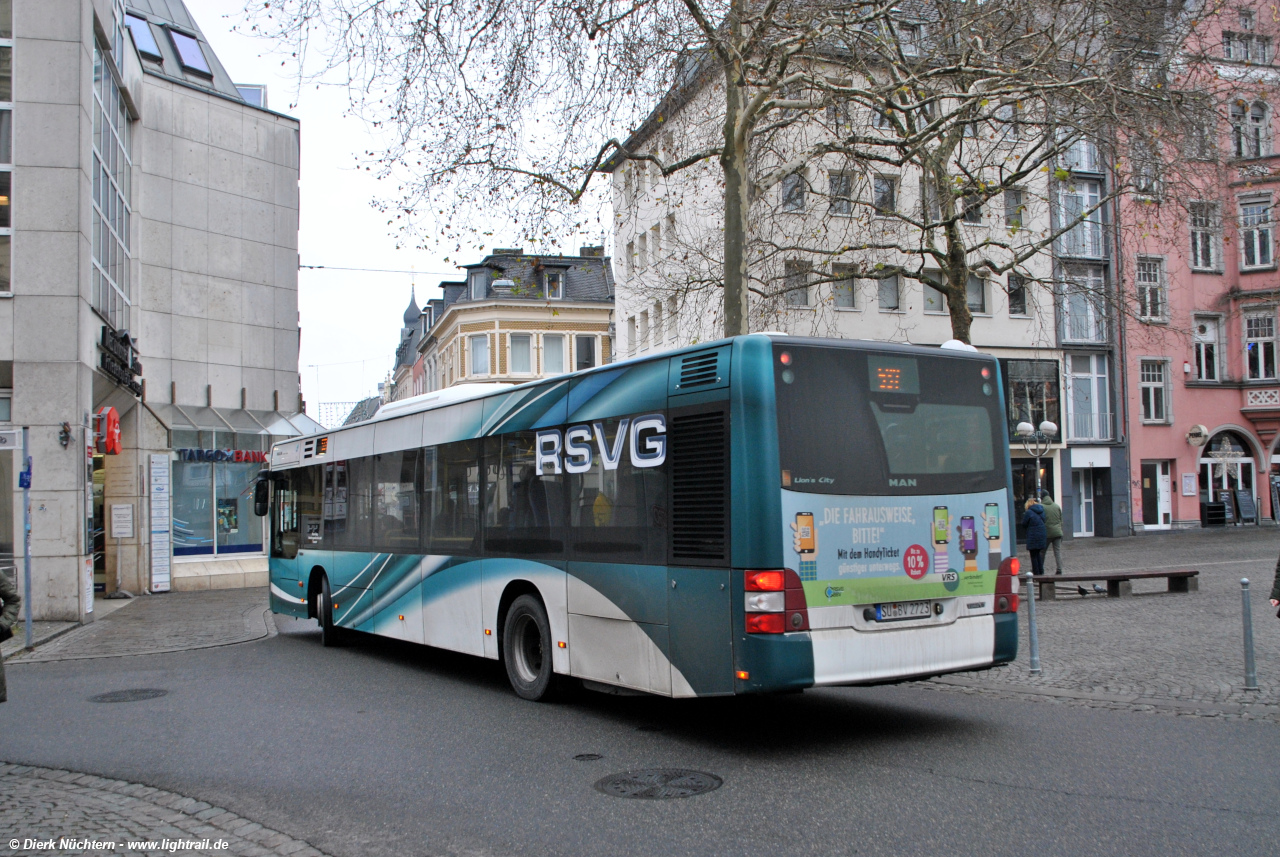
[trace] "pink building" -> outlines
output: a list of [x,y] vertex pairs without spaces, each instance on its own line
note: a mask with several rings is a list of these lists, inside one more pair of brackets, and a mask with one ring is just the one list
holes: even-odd
[[1156,188],[1154,200],[1126,197],[1121,206],[1122,284],[1129,303],[1124,336],[1125,390],[1130,451],[1131,506],[1135,531],[1276,520],[1275,480],[1279,480],[1280,380],[1276,374],[1280,292],[1272,211],[1280,192],[1280,154],[1272,152],[1280,100],[1274,56],[1277,25],[1268,9],[1244,5],[1224,9],[1210,38],[1219,73],[1214,82],[1217,122],[1189,129],[1183,151],[1189,163],[1202,163],[1204,179],[1195,187]]

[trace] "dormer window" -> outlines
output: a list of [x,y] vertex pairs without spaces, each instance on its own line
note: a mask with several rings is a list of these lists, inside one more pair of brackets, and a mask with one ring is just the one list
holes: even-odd
[[563,280],[564,274],[560,271],[546,271],[544,274],[544,293],[547,299],[563,299]]
[[193,36],[171,28],[168,31],[172,42],[184,70],[208,77],[212,77],[211,69],[201,47],[199,40]]
[[158,62],[163,62],[163,58],[151,28],[147,20],[131,13],[127,13],[125,17],[126,24],[132,36],[136,48],[139,54],[151,60]]
[[485,270],[477,270],[471,272],[469,276],[469,288],[471,300],[481,300],[486,297],[488,281],[488,272]]

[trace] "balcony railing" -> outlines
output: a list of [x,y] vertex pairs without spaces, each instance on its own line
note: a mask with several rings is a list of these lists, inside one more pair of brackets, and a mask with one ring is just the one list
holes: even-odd
[[1068,439],[1074,441],[1086,440],[1107,441],[1112,439],[1112,415],[1108,413],[1097,413],[1085,412],[1069,414],[1068,421],[1069,434]]

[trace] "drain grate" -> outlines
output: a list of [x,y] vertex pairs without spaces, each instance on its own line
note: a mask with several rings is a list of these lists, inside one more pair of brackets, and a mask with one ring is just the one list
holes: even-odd
[[596,782],[593,787],[607,795],[624,798],[659,799],[687,798],[715,790],[723,784],[723,780],[717,776],[709,773],[682,769],[648,769],[612,774]]
[[588,761],[595,761],[603,758],[602,754],[590,753],[585,753],[581,754],[578,754],[573,757],[574,760],[583,762]]
[[168,690],[151,688],[141,688],[115,691],[97,695],[89,698],[89,702],[100,703],[117,703],[142,701],[161,697],[167,694]]

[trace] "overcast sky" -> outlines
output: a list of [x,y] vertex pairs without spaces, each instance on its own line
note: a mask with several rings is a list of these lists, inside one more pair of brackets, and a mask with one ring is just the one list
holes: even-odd
[[[384,217],[369,205],[372,199],[394,195],[395,186],[384,187],[372,175],[356,168],[355,155],[374,146],[363,121],[342,116],[349,103],[345,89],[337,86],[306,87],[299,91],[294,68],[272,53],[272,44],[232,32],[233,25],[243,19],[244,0],[188,0],[187,4],[230,76],[238,83],[266,84],[269,108],[299,118],[302,127],[300,255],[302,264],[353,268],[415,270],[418,302],[439,295],[438,283],[459,273],[439,255],[397,248]],[[391,366],[413,278],[408,274],[302,269],[299,274],[299,303],[302,333],[300,373],[309,414],[318,416],[317,405],[322,402],[353,401],[372,394]]]

